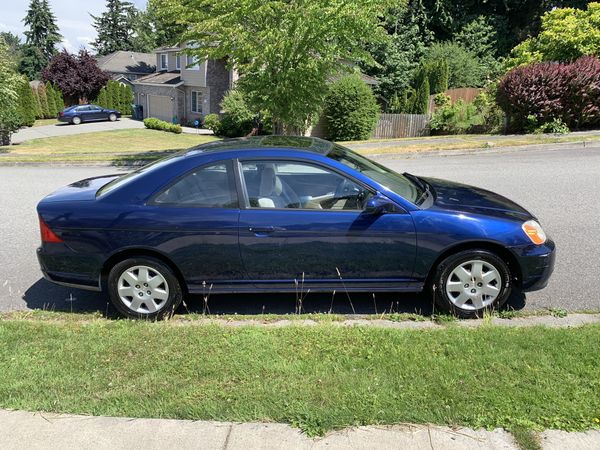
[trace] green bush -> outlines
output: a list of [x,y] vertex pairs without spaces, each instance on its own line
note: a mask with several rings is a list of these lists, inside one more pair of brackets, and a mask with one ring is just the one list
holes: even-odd
[[18,88],[19,104],[19,112],[21,117],[22,125],[30,127],[34,124],[36,117],[36,110],[35,99],[31,88],[29,82],[25,79],[23,79]]
[[421,68],[418,74],[415,82],[416,88],[414,98],[411,109],[409,111],[414,114],[428,114],[429,104],[430,90],[429,79],[427,71],[425,68]]
[[448,88],[474,87],[480,87],[485,85],[486,81],[486,74],[479,58],[476,54],[468,50],[462,45],[455,42],[443,42],[433,44],[429,49],[426,56],[425,64],[430,64],[437,61],[446,60],[448,67]]
[[479,133],[496,133],[501,131],[504,125],[504,114],[493,100],[494,96],[487,91],[483,91],[472,103],[467,103],[462,100],[459,100],[453,104],[448,96],[441,94],[437,95],[434,99],[437,108],[433,115],[430,126],[431,130],[434,134],[456,134]]
[[535,127],[534,133],[541,134],[569,134],[570,130],[567,124],[566,124],[559,118],[554,118],[552,121],[544,123],[536,128]]
[[331,85],[325,100],[324,114],[330,139],[339,141],[348,140],[361,140],[368,139],[376,126],[380,112],[375,96],[370,88],[357,73],[342,78]]
[[220,104],[223,111],[223,115],[219,127],[218,134],[227,137],[237,137],[244,136],[250,133],[253,128],[258,115],[255,111],[251,110],[242,92],[238,90],[229,90]]
[[159,130],[178,134],[182,133],[182,127],[178,124],[172,124],[162,120],[155,118],[146,118],[143,122],[146,128],[151,129]]
[[219,114],[209,114],[204,118],[202,126],[207,129],[212,130],[215,135],[219,135],[220,133],[221,121],[218,115]]

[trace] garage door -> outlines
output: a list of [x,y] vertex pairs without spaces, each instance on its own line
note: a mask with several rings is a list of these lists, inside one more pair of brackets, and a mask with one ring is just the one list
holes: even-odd
[[148,95],[148,117],[152,117],[160,119],[169,122],[171,122],[173,118],[173,105],[170,97],[164,96]]

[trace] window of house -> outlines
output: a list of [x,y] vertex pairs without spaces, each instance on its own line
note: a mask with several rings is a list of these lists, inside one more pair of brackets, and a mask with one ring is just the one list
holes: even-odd
[[178,52],[176,55],[176,69],[179,70],[181,69],[181,56]]
[[199,63],[199,59],[196,57],[191,55],[187,55],[187,69],[190,70],[199,70],[200,66]]
[[202,92],[196,91],[192,91],[191,94],[191,111],[195,113],[202,113]]
[[168,68],[168,56],[166,53],[160,55],[160,66],[161,70],[167,70]]
[[183,207],[228,208],[238,208],[237,192],[230,163],[220,163],[199,168],[181,178],[156,196],[152,202],[156,205]]

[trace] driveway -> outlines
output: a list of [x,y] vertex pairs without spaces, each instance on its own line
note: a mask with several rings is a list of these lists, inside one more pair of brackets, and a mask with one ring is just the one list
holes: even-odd
[[78,125],[73,125],[66,123],[58,122],[55,124],[36,127],[25,128],[12,135],[12,144],[18,144],[33,139],[50,137],[74,135],[93,132],[127,129],[144,128],[143,122],[130,119],[131,118],[122,118],[114,122],[107,121],[97,122],[89,122]]
[[[440,177],[481,186],[510,197],[535,213],[558,246],[556,270],[547,289],[537,292],[512,296],[512,307],[525,309],[564,308],[570,310],[600,310],[600,293],[597,288],[600,270],[600,239],[597,234],[600,229],[600,148],[563,147],[547,146],[542,149],[468,154],[470,155],[379,158],[381,162],[399,171],[408,171],[419,175]],[[114,172],[114,167],[0,167],[0,234],[3,238],[0,244],[0,310],[39,308],[63,310],[111,310],[104,295],[55,286],[41,279],[35,253],[39,235],[35,206],[42,196],[63,185],[84,178]],[[352,295],[352,306],[345,296],[338,293],[332,303],[332,296],[310,294],[304,302],[305,311],[351,313],[353,307],[359,314],[385,310],[428,312],[431,308],[430,302],[421,296],[392,294],[378,295],[375,300],[369,295]],[[294,313],[295,295],[262,295],[213,296],[209,301],[210,312],[217,313],[259,314],[264,313]],[[189,299],[187,309],[202,311],[202,299]]]

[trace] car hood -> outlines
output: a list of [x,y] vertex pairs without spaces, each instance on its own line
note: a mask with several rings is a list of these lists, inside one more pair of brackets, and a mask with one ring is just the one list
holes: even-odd
[[528,220],[537,219],[531,213],[513,201],[493,192],[484,189],[450,181],[432,178],[421,178],[425,181],[433,188],[434,198],[432,208],[493,216],[515,220]]
[[81,201],[90,201],[95,199],[97,191],[102,187],[108,183],[122,175],[105,175],[107,176],[102,176],[90,178],[78,181],[67,186],[61,188],[45,197],[41,202]]

